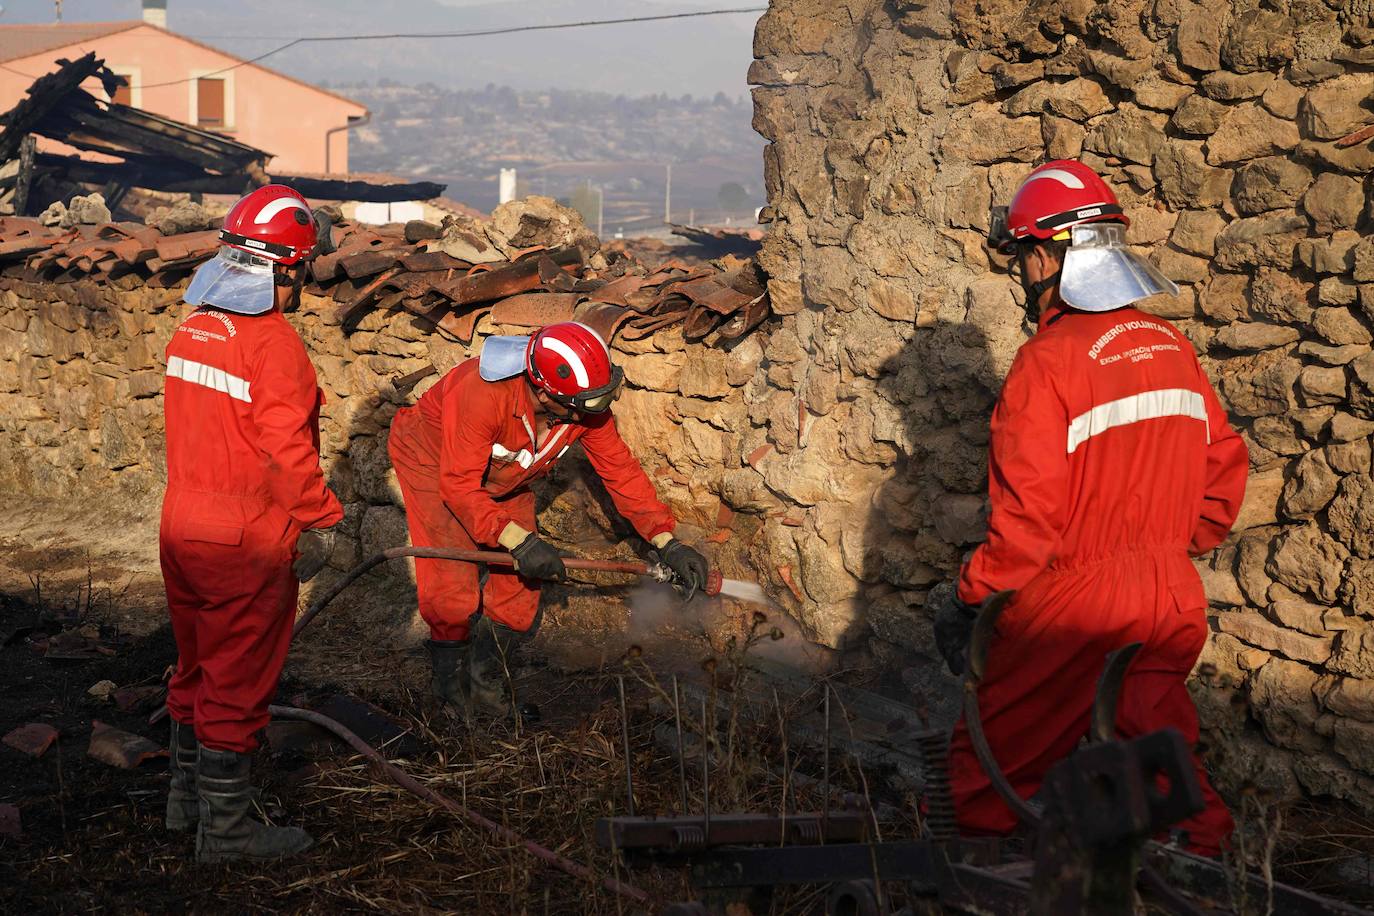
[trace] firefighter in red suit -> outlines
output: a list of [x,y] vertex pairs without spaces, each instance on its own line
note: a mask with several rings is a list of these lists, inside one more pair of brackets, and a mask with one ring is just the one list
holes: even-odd
[[[1168,322],[1130,307],[1133,301],[1178,288],[1123,243],[1127,221],[1113,192],[1093,171],[1077,161],[1052,161],[1031,172],[1007,210],[994,213],[991,245],[1014,257],[1037,333],[1016,355],[992,416],[988,536],[961,568],[955,599],[936,609],[937,642],[953,670],[960,674],[975,607],[1003,589],[1016,593],[1000,618],[978,697],[991,750],[1019,795],[1032,797],[1050,766],[1070,754],[1087,731],[1095,687],[1107,653],[1133,641],[1144,643],[1124,681],[1116,725],[1124,738],[1172,726],[1192,745],[1198,741],[1198,719],[1185,683],[1207,638],[1206,597],[1191,558],[1213,549],[1227,536],[1241,506],[1247,475],[1247,450],[1225,414],[1186,337]],[[959,824],[969,834],[1005,834],[1016,826],[1015,816],[993,791],[960,721],[955,730],[949,761]],[[1184,824],[1193,851],[1215,855],[1233,832],[1232,818],[1195,757],[1207,807]]]
[[489,566],[484,578],[473,564],[419,558],[415,563],[420,614],[431,629],[432,692],[465,714],[475,709],[506,717],[514,709],[503,660],[521,634],[529,634],[538,612],[540,580],[561,578],[566,572],[560,552],[538,536],[532,483],[545,475],[571,446],[579,442],[619,511],[646,541],[650,541],[689,595],[706,583],[707,563],[699,552],[673,537],[675,519],[620,436],[610,407],[622,377],[601,337],[587,326],[571,321],[546,327],[530,337],[488,337],[479,358],[460,363],[413,405],[398,412],[390,428],[389,451],[404,498],[413,545],[476,549],[503,548],[513,554],[514,568]]
[[161,520],[160,557],[179,658],[166,700],[172,723],[171,785],[166,820],[169,830],[197,830],[196,855],[201,861],[279,857],[307,850],[313,840],[301,829],[268,826],[251,819],[250,760],[282,670],[297,605],[298,584],[321,569],[329,552],[332,528],[344,516],[339,501],[327,487],[320,467],[318,418],[322,395],[302,342],[281,311],[299,294],[303,267],[318,243],[315,221],[305,198],[283,186],[266,186],[241,199],[225,218],[218,256],[197,269],[184,300],[197,308],[176,330],[166,349],[165,415],[168,481]]

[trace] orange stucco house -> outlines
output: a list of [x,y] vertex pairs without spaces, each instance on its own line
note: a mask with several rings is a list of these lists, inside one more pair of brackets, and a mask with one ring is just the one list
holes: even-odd
[[[169,31],[146,20],[0,25],[0,111],[6,111],[22,98],[33,79],[55,70],[59,58],[75,59],[93,50],[114,73],[127,77],[129,83],[117,92],[115,101],[196,126],[222,132],[237,140],[274,154],[270,167],[277,173],[346,173],[348,169],[348,127],[365,121],[368,109],[349,99],[235,57]],[[107,97],[96,79],[85,86],[97,98]]]

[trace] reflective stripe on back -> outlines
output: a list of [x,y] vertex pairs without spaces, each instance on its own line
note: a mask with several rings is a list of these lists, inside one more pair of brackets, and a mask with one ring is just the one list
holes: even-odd
[[246,403],[252,403],[250,392],[250,382],[220,369],[177,356],[173,356],[168,359],[166,376],[224,393],[233,398]]
[[[1189,389],[1176,388],[1146,391],[1099,405],[1073,419],[1068,428],[1067,451],[1070,455],[1087,440],[1110,429],[1152,419],[1167,417],[1187,417],[1209,423],[1203,394]],[[1210,443],[1210,429],[1207,428],[1208,439]]]

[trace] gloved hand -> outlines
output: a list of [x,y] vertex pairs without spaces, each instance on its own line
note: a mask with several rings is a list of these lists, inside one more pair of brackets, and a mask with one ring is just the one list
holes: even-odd
[[709,568],[707,560],[701,553],[674,537],[658,550],[664,564],[674,573],[685,592],[686,597],[689,601],[697,590],[705,587]]
[[964,673],[967,649],[979,610],[959,600],[953,583],[942,583],[931,590],[926,601],[926,608],[933,618],[935,639],[937,648],[952,673],[959,677]]
[[308,581],[323,569],[332,553],[335,544],[336,530],[332,527],[324,529],[311,529],[301,532],[296,544],[297,557],[292,566],[293,575],[301,582]]
[[510,551],[516,563],[517,572],[524,577],[534,579],[561,579],[566,577],[566,567],[558,550],[534,533],[530,533],[521,543]]

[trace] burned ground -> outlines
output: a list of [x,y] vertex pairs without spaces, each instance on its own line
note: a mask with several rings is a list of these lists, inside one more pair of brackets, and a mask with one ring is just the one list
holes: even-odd
[[[58,727],[60,740],[38,760],[0,746],[0,804],[15,804],[22,818],[22,836],[0,836],[0,905],[8,912],[88,912],[117,908],[138,912],[633,912],[599,887],[547,868],[525,852],[393,786],[381,772],[339,745],[289,727],[276,732],[256,760],[265,812],[276,821],[305,825],[319,844],[298,861],[267,866],[196,866],[190,837],[167,835],[160,822],[168,777],[161,759],[132,770],[116,769],[86,756],[93,720],[166,743],[166,725],[148,725],[149,700],[127,711],[87,691],[103,679],[129,688],[159,684],[175,655],[151,555],[145,549],[105,554],[73,542],[64,512],[47,505],[29,513],[30,525],[6,530],[0,621],[0,733],[32,721]],[[819,704],[809,676],[777,680],[771,622],[757,625],[746,606],[723,606],[704,616],[696,605],[669,627],[655,617],[655,634],[630,628],[634,613],[658,613],[644,595],[622,585],[567,585],[548,592],[544,628],[513,668],[522,697],[541,707],[540,721],[471,731],[430,707],[425,697],[425,665],[419,644],[404,638],[359,639],[369,620],[367,604],[406,609],[405,587],[379,580],[328,611],[294,648],[277,702],[314,707],[342,691],[381,709],[410,734],[388,752],[404,770],[450,798],[594,870],[642,888],[657,902],[691,897],[684,869],[670,862],[626,868],[593,841],[595,818],[626,811],[617,676],[626,677],[637,811],[675,814],[682,806],[671,736],[671,677],[678,674],[686,698],[686,746],[697,748],[703,700],[714,723],[712,810],[816,810],[822,759],[804,728]],[[1374,858],[1374,823],[1349,809],[1309,803],[1285,810],[1274,853],[1277,878],[1373,904],[1367,873]],[[912,786],[897,767],[866,764],[863,752],[835,757],[834,793],[872,801],[883,838],[911,837],[919,829]],[[60,663],[41,654],[46,638],[81,633],[113,653]],[[752,901],[755,913],[815,913],[825,889]],[[854,747],[873,746],[859,711],[840,712],[834,728],[850,731]],[[688,751],[688,808],[701,805],[700,757]],[[834,682],[862,682],[866,674],[841,660]],[[1241,804],[1256,819],[1268,801],[1254,794]],[[125,531],[149,533],[149,520],[125,519]],[[764,697],[765,710],[736,697]],[[914,707],[924,698],[901,696]]]

